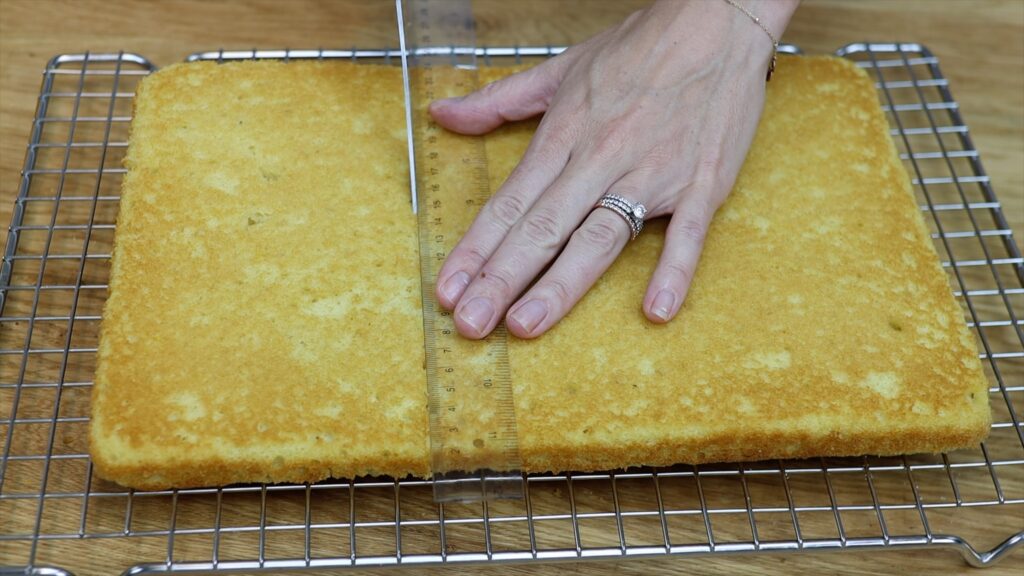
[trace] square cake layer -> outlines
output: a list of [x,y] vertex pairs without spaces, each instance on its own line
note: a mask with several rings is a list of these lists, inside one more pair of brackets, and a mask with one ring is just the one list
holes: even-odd
[[[176,64],[145,79],[137,95],[92,403],[91,451],[98,475],[124,485],[144,489],[250,482],[302,482],[362,475],[427,476],[429,457],[416,217],[410,211],[401,78],[398,68],[341,62],[241,62]],[[664,240],[665,222],[653,220],[569,316],[542,338],[509,342],[519,443],[525,471],[591,470],[719,461],[944,451],[977,443],[989,432],[987,386],[972,337],[955,301],[888,131],[872,82],[850,62],[832,57],[781,57],[754,144],[732,193],[715,217],[692,288],[676,321],[654,326],[641,313],[640,302]],[[485,138],[494,189],[525,151],[536,121],[501,128]],[[482,80],[496,80],[510,69],[481,69]]]

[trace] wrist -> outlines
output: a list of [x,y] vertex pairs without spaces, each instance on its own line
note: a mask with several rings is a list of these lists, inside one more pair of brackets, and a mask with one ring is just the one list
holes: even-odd
[[750,63],[763,62],[767,64],[766,80],[770,80],[775,69],[777,49],[781,42],[782,36],[792,15],[799,4],[799,0],[722,0],[719,4],[727,5],[733,14],[732,23],[735,36],[746,46],[746,50],[741,50],[751,57]]
[[[801,0],[692,0],[656,0],[650,8],[647,17],[661,22],[667,35],[678,37],[704,36],[706,40],[727,39],[735,46],[761,44],[770,53],[773,48],[773,38],[779,41]],[[768,33],[756,22],[755,17],[767,29]]]
[[757,17],[780,42],[792,16],[800,4],[800,0],[736,0],[738,4],[744,7]]
[[[736,0],[736,3],[745,8],[762,21],[777,38],[781,38],[793,14],[802,0]],[[692,17],[688,15],[691,11],[721,14],[725,12],[743,12],[723,0],[656,0],[649,9],[669,21],[688,20],[692,24]]]
[[709,58],[731,62],[731,66],[752,72],[766,70],[775,55],[775,41],[780,40],[789,21],[799,4],[798,0],[679,0],[657,0],[650,8],[634,14],[651,23],[660,36],[686,41],[687,50],[694,62],[707,62]]

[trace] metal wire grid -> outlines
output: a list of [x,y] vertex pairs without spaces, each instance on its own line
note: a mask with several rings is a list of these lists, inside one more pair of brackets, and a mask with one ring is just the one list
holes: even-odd
[[[939,455],[786,461],[524,477],[526,499],[474,505],[435,505],[428,480],[372,478],[314,484],[137,492],[94,478],[87,453],[86,430],[98,324],[104,297],[134,87],[154,66],[133,54],[62,55],[47,64],[0,276],[0,425],[3,440],[0,471],[0,564],[18,564],[17,572],[44,573],[47,566],[71,567],[85,558],[106,558],[116,568],[141,572],[433,564],[862,548],[953,547],[972,565],[989,566],[1024,541],[1020,519],[1024,500],[1024,334],[1024,262],[934,55],[917,44],[853,44],[837,51],[876,76],[881,99],[946,268],[978,342],[990,379],[994,421],[991,439],[974,449]],[[191,59],[288,58],[391,58],[395,51],[221,51],[194,55]],[[559,48],[478,48],[485,63],[553,55]],[[963,538],[979,525],[999,526],[1009,538],[977,550]]]

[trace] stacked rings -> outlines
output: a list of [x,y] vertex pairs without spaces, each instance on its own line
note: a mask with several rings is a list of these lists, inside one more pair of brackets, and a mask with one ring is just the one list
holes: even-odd
[[641,202],[632,202],[621,196],[614,194],[606,194],[599,199],[595,208],[605,208],[611,210],[623,218],[629,226],[631,231],[631,240],[636,238],[642,230],[644,225],[644,218],[647,212],[646,208]]

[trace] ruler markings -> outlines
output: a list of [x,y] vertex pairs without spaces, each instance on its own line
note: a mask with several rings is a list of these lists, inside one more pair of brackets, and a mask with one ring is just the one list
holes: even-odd
[[[398,0],[398,8],[405,11],[412,46],[406,49],[415,55],[414,68],[404,66],[409,84],[410,135],[413,144],[414,184],[418,219],[432,471],[436,502],[492,500],[498,498],[521,498],[523,490],[506,330],[503,323],[483,341],[468,341],[457,334],[451,314],[438,305],[434,293],[437,273],[463,229],[490,197],[489,172],[483,138],[458,136],[441,129],[426,113],[426,104],[438,98],[465,94],[478,87],[472,14],[468,0]],[[446,53],[437,46],[452,47]]]

